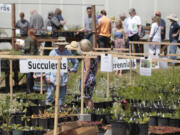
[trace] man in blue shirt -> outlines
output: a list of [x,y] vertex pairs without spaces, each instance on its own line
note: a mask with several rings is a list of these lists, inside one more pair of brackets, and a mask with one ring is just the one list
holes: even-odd
[[[171,15],[167,17],[170,21],[171,22],[169,34],[169,39],[171,43],[177,43],[178,41],[180,31],[180,27],[178,23],[178,19],[176,15],[172,14]],[[169,49],[169,53],[172,54],[176,54],[177,46],[178,45],[170,45]],[[169,57],[172,59],[176,59],[176,57],[174,56]],[[174,64],[173,62],[172,64]]]
[[[61,78],[59,84],[60,82],[60,90],[59,105],[62,105],[65,98],[67,86],[68,80],[68,73],[72,72],[76,72],[78,67],[79,63],[77,59],[74,59],[70,58],[72,59],[67,59],[69,63],[70,60],[73,66],[70,70],[67,71],[69,72],[61,72],[60,74]],[[46,104],[48,104],[52,102],[53,100],[53,91],[57,90],[56,89],[56,72],[51,72],[46,74],[46,79],[48,86],[46,100]],[[56,45],[58,45],[58,48],[54,50],[51,51],[49,55],[50,56],[70,56],[72,55],[71,51],[70,51],[66,49],[65,50],[65,45],[67,45],[67,42],[57,42]]]

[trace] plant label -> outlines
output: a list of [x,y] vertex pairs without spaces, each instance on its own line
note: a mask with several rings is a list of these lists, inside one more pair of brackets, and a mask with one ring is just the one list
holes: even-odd
[[141,58],[140,61],[140,75],[147,76],[151,76],[152,74],[152,59],[148,58],[149,59]]
[[113,62],[112,64],[113,60],[112,55],[106,54],[102,54],[101,57],[101,72],[112,72],[113,70]]

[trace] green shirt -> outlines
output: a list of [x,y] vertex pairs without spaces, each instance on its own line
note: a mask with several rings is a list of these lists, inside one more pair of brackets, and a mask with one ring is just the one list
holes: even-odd
[[24,52],[26,55],[37,55],[38,53],[38,47],[36,43],[34,42],[36,41],[31,38],[33,37],[27,37],[25,41]]

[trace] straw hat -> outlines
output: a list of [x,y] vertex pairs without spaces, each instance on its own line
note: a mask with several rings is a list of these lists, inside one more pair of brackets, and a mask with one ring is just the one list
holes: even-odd
[[66,38],[64,37],[58,37],[58,39],[54,44],[54,45],[63,46],[68,45],[70,43],[66,42]]
[[111,16],[110,19],[112,22],[115,22],[116,18],[115,20],[115,16]]
[[170,14],[170,15],[166,17],[170,20],[172,20],[178,22],[178,19],[176,15],[174,14]]
[[93,47],[90,41],[86,39],[84,39],[80,41],[80,46],[81,50],[86,52],[94,50],[93,49]]
[[71,44],[67,45],[66,48],[72,50],[70,49],[75,49],[79,48],[79,46],[78,42],[74,41],[72,41]]

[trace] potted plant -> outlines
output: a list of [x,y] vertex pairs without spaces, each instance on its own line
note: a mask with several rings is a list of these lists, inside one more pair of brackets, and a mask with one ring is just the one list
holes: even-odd
[[123,107],[120,101],[118,101],[114,103],[113,106],[112,110],[113,116],[112,115],[113,121],[111,122],[112,126],[112,134],[115,135],[126,135],[128,129],[128,125],[127,122],[124,121],[125,117],[128,117],[130,113],[130,108],[128,107],[124,109],[123,108]]

